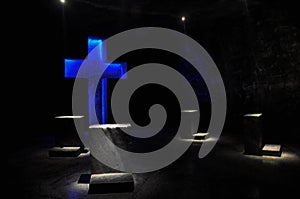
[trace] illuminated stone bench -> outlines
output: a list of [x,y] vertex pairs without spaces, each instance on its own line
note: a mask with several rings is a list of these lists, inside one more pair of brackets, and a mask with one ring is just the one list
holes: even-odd
[[275,144],[265,144],[263,148],[262,149],[262,155],[272,156],[276,156],[280,157],[282,153],[282,150],[281,145]]
[[104,174],[92,174],[91,176],[88,193],[91,194],[100,194],[111,193],[132,192],[134,189],[134,182],[132,174],[126,173],[108,173]]

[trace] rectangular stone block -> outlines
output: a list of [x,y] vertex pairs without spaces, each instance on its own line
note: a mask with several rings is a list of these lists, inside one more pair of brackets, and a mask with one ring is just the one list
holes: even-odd
[[48,152],[50,157],[77,157],[81,152],[81,148],[79,147],[54,147],[50,149],[49,150]]
[[254,155],[261,155],[262,143],[263,138],[262,127],[262,114],[260,113],[254,113],[250,114],[245,114],[244,117],[243,121],[244,141],[244,150],[245,154]]
[[282,152],[281,145],[273,144],[265,144],[263,148],[262,149],[262,155],[275,156],[276,156],[280,157]]
[[181,132],[181,138],[186,139],[192,139],[194,134],[198,131],[198,123],[195,119],[195,115],[198,114],[198,110],[181,110],[181,114],[183,115],[182,120],[184,120],[180,123],[189,124],[185,126],[184,127],[184,132]]
[[108,173],[104,174],[92,174],[91,176],[89,188],[88,194],[100,194],[111,193],[132,192],[134,189],[134,182],[132,174],[126,173]]
[[75,127],[74,120],[78,121],[79,127],[81,131],[85,131],[83,130],[86,129],[86,118],[83,116],[58,116],[56,117],[55,118],[55,146],[62,147],[71,147],[78,146],[82,148],[84,148],[84,146],[78,135],[77,130]]

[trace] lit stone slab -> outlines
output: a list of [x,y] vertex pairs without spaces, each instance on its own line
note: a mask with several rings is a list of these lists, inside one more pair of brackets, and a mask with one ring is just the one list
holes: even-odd
[[204,137],[208,135],[208,133],[197,133],[192,135],[195,137],[193,138],[199,140],[203,140],[206,138]]
[[48,152],[50,157],[77,157],[81,152],[81,148],[79,147],[54,147],[50,149],[49,150]]
[[80,119],[84,117],[85,116],[56,116],[55,119]]
[[179,138],[180,141],[187,142],[199,143],[210,142],[216,142],[219,140],[217,138],[209,137],[211,138],[203,139],[196,140],[194,139],[189,139]]
[[95,125],[91,125],[90,124],[89,129],[109,129],[124,128],[128,128],[132,126],[129,124],[97,124]]
[[258,117],[262,116],[262,113],[253,113],[249,114],[245,114],[244,117]]
[[262,150],[262,155],[274,156],[278,156],[280,157],[282,152],[281,147],[281,145],[271,144],[265,144]]
[[198,110],[181,110],[182,113],[193,113],[198,112]]
[[89,188],[88,194],[98,194],[113,193],[132,192],[134,189],[134,182],[132,174],[126,173],[108,173],[104,174],[92,174],[91,176]]

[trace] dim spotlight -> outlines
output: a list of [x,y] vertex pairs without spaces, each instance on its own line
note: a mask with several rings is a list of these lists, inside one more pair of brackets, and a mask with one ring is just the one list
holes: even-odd
[[65,0],[60,0],[60,2],[64,4],[65,2]]
[[182,16],[181,19],[183,22],[186,20],[185,16]]

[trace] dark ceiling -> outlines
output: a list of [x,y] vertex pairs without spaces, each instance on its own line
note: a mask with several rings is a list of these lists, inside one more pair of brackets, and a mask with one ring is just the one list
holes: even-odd
[[144,26],[157,26],[175,29],[181,31],[183,25],[180,19],[183,15],[187,17],[186,26],[194,31],[202,27],[199,26],[224,23],[229,24],[246,16],[251,17],[258,9],[260,13],[272,9],[280,9],[284,12],[288,12],[293,21],[298,21],[299,13],[297,10],[297,6],[286,0],[264,0],[191,0],[132,0],[66,0],[66,4],[62,5],[59,0],[42,0],[41,9],[33,12],[38,12],[39,19],[35,15],[33,20],[39,20],[36,24],[44,34],[61,34],[62,28],[66,35],[71,35],[77,34],[81,35],[85,34],[107,37],[124,30]]

